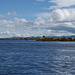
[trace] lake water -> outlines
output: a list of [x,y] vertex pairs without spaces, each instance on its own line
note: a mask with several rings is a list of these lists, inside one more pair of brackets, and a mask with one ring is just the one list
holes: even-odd
[[33,41],[17,40],[0,40],[0,75],[75,75],[75,42],[49,42]]

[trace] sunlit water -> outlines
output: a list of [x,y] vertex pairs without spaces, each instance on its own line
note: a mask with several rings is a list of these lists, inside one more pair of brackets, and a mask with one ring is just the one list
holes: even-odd
[[0,40],[0,75],[75,75],[75,42],[49,42],[33,41],[17,40]]

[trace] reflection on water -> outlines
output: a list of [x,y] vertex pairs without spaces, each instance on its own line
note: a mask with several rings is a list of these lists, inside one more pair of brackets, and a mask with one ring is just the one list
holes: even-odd
[[11,74],[18,75],[75,75],[75,42],[42,42],[32,41],[16,40],[15,41],[9,40],[9,41],[7,40],[3,41],[5,40],[0,40],[0,75],[13,75]]

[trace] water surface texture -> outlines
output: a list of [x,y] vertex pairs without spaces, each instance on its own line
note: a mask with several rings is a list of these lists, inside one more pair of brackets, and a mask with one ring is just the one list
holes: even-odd
[[0,40],[0,75],[75,75],[75,42],[49,42],[33,41],[17,40]]

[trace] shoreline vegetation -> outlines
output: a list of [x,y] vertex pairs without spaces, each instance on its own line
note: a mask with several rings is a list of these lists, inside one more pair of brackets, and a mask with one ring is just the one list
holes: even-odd
[[70,38],[66,37],[47,37],[45,38],[38,38],[37,41],[75,41],[75,38],[71,38],[70,36]]
[[44,37],[36,37],[24,38],[0,38],[0,40],[30,40],[43,41],[75,41],[75,37],[48,37],[42,36]]

